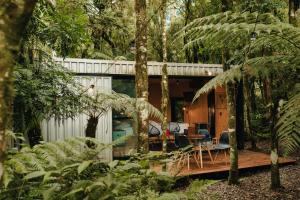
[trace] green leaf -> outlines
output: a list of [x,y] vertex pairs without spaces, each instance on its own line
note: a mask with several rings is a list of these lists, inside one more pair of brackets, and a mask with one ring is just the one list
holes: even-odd
[[68,193],[62,197],[65,198],[74,194],[79,193],[77,192],[82,192],[85,190],[83,188],[80,188],[73,190]]
[[46,172],[44,176],[43,181],[44,183],[51,180],[55,180],[58,178],[56,177],[50,176],[55,173],[58,174],[60,173],[57,171],[48,171],[50,172]]
[[87,160],[89,161],[85,161],[81,163],[78,167],[78,174],[79,174],[83,171],[88,167],[89,167],[89,165],[94,161],[91,160]]
[[27,180],[43,176],[47,173],[44,171],[34,171],[34,172],[27,174],[23,179]]
[[107,165],[111,168],[111,169],[116,167],[119,163],[119,160],[115,160],[111,162]]
[[100,181],[96,182],[86,188],[87,193],[88,192],[90,192],[96,187],[105,187],[106,185],[102,182],[98,182]]
[[42,196],[43,194],[43,199],[46,200],[54,199],[53,198],[56,194],[56,193],[59,189],[59,184],[55,183],[57,184],[50,185],[52,186],[48,189],[43,191]]
[[13,179],[13,177],[11,173],[9,173],[5,172],[3,175],[3,183],[5,188],[7,188],[7,187],[9,184]]

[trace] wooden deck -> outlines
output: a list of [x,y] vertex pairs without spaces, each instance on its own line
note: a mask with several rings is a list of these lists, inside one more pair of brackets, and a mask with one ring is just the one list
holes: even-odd
[[[178,173],[179,170],[176,165],[168,166],[169,170],[173,175],[177,174],[177,176],[185,176],[194,175],[209,174],[223,172],[228,172],[230,166],[228,153],[226,159],[223,153],[220,153],[214,163],[210,160],[208,155],[204,154],[203,161],[203,168],[199,168],[196,163],[192,158],[190,164],[190,170],[188,170],[187,165],[180,169],[180,172]],[[270,157],[268,154],[257,152],[246,150],[242,150],[244,151],[239,151],[239,169],[251,169],[261,167],[265,167],[270,166]],[[279,157],[279,163],[285,165],[290,164],[294,164],[296,161],[292,159]],[[157,171],[161,167],[156,166],[154,170]]]

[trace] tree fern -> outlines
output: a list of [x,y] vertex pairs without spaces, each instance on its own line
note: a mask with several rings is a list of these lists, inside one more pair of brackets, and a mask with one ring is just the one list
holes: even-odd
[[[252,55],[246,60],[243,58],[238,66],[228,71],[217,76],[211,80],[196,93],[194,100],[199,97],[199,95],[207,92],[221,85],[223,85],[229,82],[235,82],[241,78],[242,71],[253,77],[266,76],[272,73],[280,72],[282,70],[299,70],[298,58],[295,54],[300,55],[300,46],[297,45],[300,41],[300,29],[285,23],[280,22],[277,18],[270,14],[266,13],[262,14],[245,12],[246,13],[236,13],[228,12],[197,19],[187,25],[184,29],[177,33],[177,37],[186,37],[191,41],[186,44],[185,48],[190,48],[196,43],[200,42],[210,49],[214,50],[223,48],[235,50],[239,50],[240,57],[244,57],[251,44]],[[262,48],[267,49],[270,51],[276,51],[277,55],[260,57],[253,57],[254,53],[260,52]],[[248,42],[254,30],[258,38],[252,43]]]
[[[253,13],[238,13],[226,12],[198,19],[195,20],[178,33],[176,37],[187,37],[189,41],[184,48],[189,48],[200,42],[210,50],[214,50],[226,48],[228,50],[241,51],[235,54],[240,58],[238,62],[234,58],[230,61],[238,65],[212,79],[197,92],[194,98],[194,101],[202,94],[207,92],[221,85],[239,80],[243,74],[255,78],[264,78],[268,77],[277,78],[278,80],[283,79],[289,73],[291,77],[296,77],[296,85],[299,81],[300,60],[300,29],[289,24],[280,22],[277,18],[267,13],[263,14]],[[299,92],[285,104],[281,112],[281,115],[277,124],[278,136],[280,140],[285,147],[287,153],[294,151],[300,147],[299,124]],[[256,56],[262,53],[262,49],[268,51],[267,55],[261,56]],[[253,33],[256,37],[255,41],[250,42],[250,38]]]

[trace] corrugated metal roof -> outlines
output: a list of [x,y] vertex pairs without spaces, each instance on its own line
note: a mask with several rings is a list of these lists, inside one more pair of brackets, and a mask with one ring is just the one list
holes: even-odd
[[[54,61],[61,64],[73,72],[83,74],[101,74],[106,75],[104,74],[111,75],[135,75],[134,61],[120,61],[106,60],[88,59],[66,58],[65,59],[61,58],[54,58]],[[173,76],[195,76],[193,77],[202,76],[215,76],[218,74],[223,72],[222,65],[218,64],[205,64],[183,63],[168,63],[168,75]],[[162,62],[157,62],[149,61],[148,64],[148,75],[153,76],[157,75],[157,76],[161,75],[161,70]]]

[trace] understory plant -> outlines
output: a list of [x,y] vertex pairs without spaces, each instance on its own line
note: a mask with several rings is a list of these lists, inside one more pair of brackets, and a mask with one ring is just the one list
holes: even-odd
[[[101,155],[102,151],[113,146],[111,145],[106,145],[93,138],[72,138],[65,141],[59,141],[46,143],[37,145],[32,148],[28,147],[24,147],[18,152],[11,151],[5,163],[5,168],[4,183],[1,189],[0,199],[158,199],[161,194],[166,192],[170,193],[176,179],[165,173],[159,174],[149,169],[149,162],[154,159],[159,159],[159,156],[150,154],[142,155],[133,155],[129,160],[123,161],[116,160],[109,162],[105,161]],[[91,148],[87,145],[87,141],[92,142],[94,144]]]

